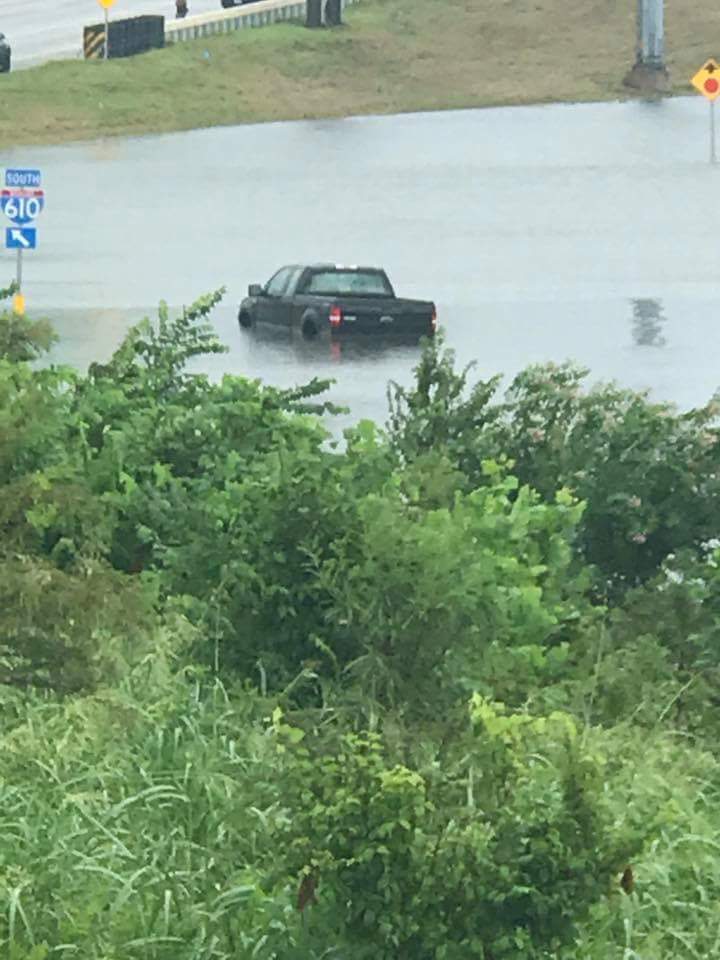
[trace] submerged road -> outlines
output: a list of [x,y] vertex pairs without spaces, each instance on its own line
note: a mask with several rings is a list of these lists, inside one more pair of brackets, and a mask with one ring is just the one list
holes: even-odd
[[[0,4],[0,31],[6,35],[13,49],[13,65],[19,67],[32,65],[52,59],[81,57],[83,26],[104,21],[104,10],[95,0],[3,0]],[[175,19],[175,0],[117,0],[110,10],[110,19],[116,19],[147,14],[162,14],[168,19]],[[222,10],[220,0],[188,0],[189,14]]]
[[[108,357],[130,323],[153,311],[162,297],[175,307],[224,284],[229,293],[213,319],[231,352],[202,361],[208,373],[236,372],[286,386],[318,375],[337,377],[333,398],[352,407],[352,416],[384,419],[387,380],[409,381],[418,351],[407,347],[349,347],[333,352],[325,346],[249,335],[236,327],[237,304],[251,282],[263,282],[283,263],[323,260],[384,265],[400,294],[436,299],[440,321],[462,364],[477,360],[477,375],[513,374],[531,362],[572,358],[591,368],[593,378],[611,378],[687,407],[707,401],[720,382],[720,286],[714,212],[720,204],[720,165],[709,165],[707,106],[700,97],[641,103],[548,106],[247,126],[58,147],[0,151],[0,165],[42,167],[48,204],[38,223],[39,248],[25,256],[25,287],[29,309],[50,316],[63,336],[54,358],[81,366]],[[14,273],[13,255],[1,251],[0,282]]]

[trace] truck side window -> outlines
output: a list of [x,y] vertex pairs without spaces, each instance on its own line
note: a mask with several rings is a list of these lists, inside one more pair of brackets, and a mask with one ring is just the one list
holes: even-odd
[[299,291],[295,290],[297,283],[305,268],[303,267],[298,267],[290,270],[289,279],[284,292],[289,295]]
[[288,281],[292,272],[292,268],[284,267],[278,271],[268,282],[266,286],[266,295],[273,297],[281,297],[286,289]]

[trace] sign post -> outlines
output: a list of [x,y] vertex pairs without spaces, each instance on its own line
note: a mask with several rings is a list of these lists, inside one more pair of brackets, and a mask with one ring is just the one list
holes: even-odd
[[43,210],[45,196],[41,185],[42,181],[41,172],[36,169],[5,169],[5,186],[0,192],[0,208],[12,225],[5,230],[5,248],[11,250],[16,250],[16,283],[17,289],[14,299],[13,308],[18,315],[23,315],[25,311],[25,299],[22,291],[23,277],[23,251],[37,248],[37,232],[33,222]]
[[104,11],[105,29],[105,38],[103,59],[108,60],[109,38],[109,10],[115,2],[115,0],[98,0],[99,4],[103,7]]
[[13,302],[14,310],[18,315],[23,316],[25,312],[25,300],[22,291],[22,248],[18,246],[16,258],[16,278],[17,290],[14,296]]
[[716,151],[715,122],[715,101],[720,95],[720,66],[714,59],[709,59],[691,79],[693,86],[709,101],[710,119],[710,163],[714,164],[717,160]]

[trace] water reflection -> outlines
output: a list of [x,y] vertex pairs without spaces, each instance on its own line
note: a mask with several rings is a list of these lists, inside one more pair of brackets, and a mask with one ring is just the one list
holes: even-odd
[[663,313],[662,301],[652,298],[638,298],[631,301],[633,310],[632,327],[633,340],[637,346],[665,346],[666,340],[662,333],[662,329],[667,320]]
[[417,336],[392,334],[344,337],[319,336],[310,340],[298,331],[291,331],[261,325],[250,330],[240,329],[248,353],[269,348],[301,365],[313,365],[322,362],[363,365],[368,362],[400,356],[414,360],[420,355],[420,342]]
[[[328,418],[326,425],[335,439],[341,437],[343,430],[363,419],[370,419],[381,425],[387,418],[386,387],[390,380],[409,386],[413,383],[413,369],[420,359],[420,346],[416,337],[410,340],[394,337],[355,336],[344,339],[319,338],[309,341],[301,335],[267,327],[238,331],[229,354],[210,359],[218,364],[214,375],[219,377],[229,369],[238,374],[253,376],[261,370],[264,382],[282,388],[294,387],[316,378],[332,382],[323,398],[348,411],[341,415]],[[203,357],[202,368],[208,370],[208,359]]]

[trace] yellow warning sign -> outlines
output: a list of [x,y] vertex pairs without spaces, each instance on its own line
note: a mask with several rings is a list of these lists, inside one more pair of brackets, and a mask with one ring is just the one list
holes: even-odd
[[15,314],[19,316],[24,316],[25,312],[25,298],[23,294],[19,292],[14,295],[13,300],[13,309]]
[[691,79],[693,86],[709,100],[713,101],[720,96],[720,66],[714,59],[709,59]]

